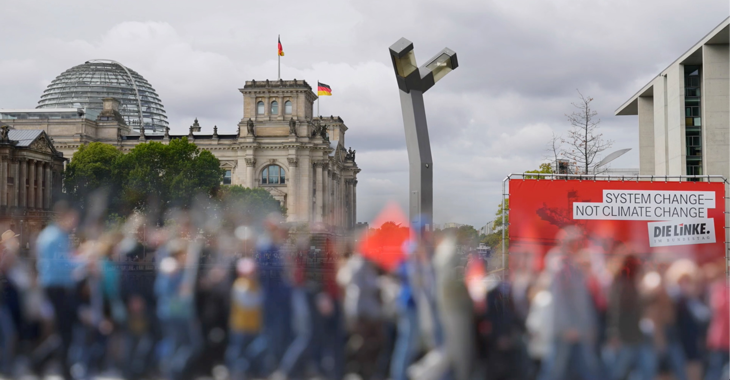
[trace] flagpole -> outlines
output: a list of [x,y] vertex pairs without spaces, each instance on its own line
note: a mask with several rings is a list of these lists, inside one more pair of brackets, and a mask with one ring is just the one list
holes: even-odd
[[[317,115],[318,117],[321,116],[320,111],[320,98],[321,98],[318,94],[317,103]],[[317,81],[317,86],[319,86],[319,81]]]
[[[278,76],[277,80],[279,80],[281,79],[280,72],[280,63],[281,55],[277,50],[278,64]],[[278,39],[280,42],[280,35],[278,35]]]

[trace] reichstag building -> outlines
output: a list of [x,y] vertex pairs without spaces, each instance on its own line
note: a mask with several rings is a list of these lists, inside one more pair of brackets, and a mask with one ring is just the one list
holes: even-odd
[[11,130],[43,130],[52,139],[55,149],[69,159],[82,144],[96,142],[110,143],[126,153],[137,144],[152,141],[167,143],[171,140],[186,137],[200,147],[213,153],[220,161],[226,172],[224,183],[254,188],[261,187],[268,191],[287,208],[289,222],[321,223],[332,229],[350,229],[356,225],[356,195],[358,167],[355,160],[355,150],[346,149],[345,135],[348,128],[339,116],[322,117],[313,115],[313,104],[317,96],[305,80],[250,80],[239,90],[243,96],[243,113],[235,134],[219,134],[216,126],[204,132],[197,119],[190,126],[186,135],[171,135],[163,104],[153,87],[141,75],[118,62],[106,60],[91,60],[63,72],[45,90],[36,108],[28,109],[0,109],[0,124],[9,126]]

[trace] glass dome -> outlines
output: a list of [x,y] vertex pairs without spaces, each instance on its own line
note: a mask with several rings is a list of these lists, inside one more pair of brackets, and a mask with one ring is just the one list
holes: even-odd
[[102,98],[114,97],[120,102],[119,111],[129,126],[138,131],[142,123],[146,133],[163,133],[168,124],[163,104],[154,89],[141,75],[117,62],[109,60],[91,60],[67,70],[54,79],[44,92],[36,108],[84,108],[88,110],[102,111]]

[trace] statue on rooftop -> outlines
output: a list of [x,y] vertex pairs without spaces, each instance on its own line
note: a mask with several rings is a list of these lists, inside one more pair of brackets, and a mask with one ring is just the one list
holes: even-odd
[[247,129],[248,135],[253,136],[255,137],[255,133],[254,122],[249,118],[247,122]]
[[296,122],[292,117],[289,122],[289,125],[290,135],[296,136],[297,135],[296,128]]

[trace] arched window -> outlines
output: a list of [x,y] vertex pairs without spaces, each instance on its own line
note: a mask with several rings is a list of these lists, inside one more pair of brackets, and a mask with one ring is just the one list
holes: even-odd
[[284,169],[279,166],[274,164],[268,166],[263,169],[261,179],[261,183],[265,185],[282,185],[286,183],[285,178],[285,173]]
[[292,114],[292,102],[288,100],[285,103],[285,114],[289,115]]
[[278,114],[278,102],[276,101],[272,101],[271,104],[271,108],[270,113],[271,115],[275,115]]
[[259,101],[257,104],[257,114],[259,115],[263,115],[265,110],[265,106],[263,101]]

